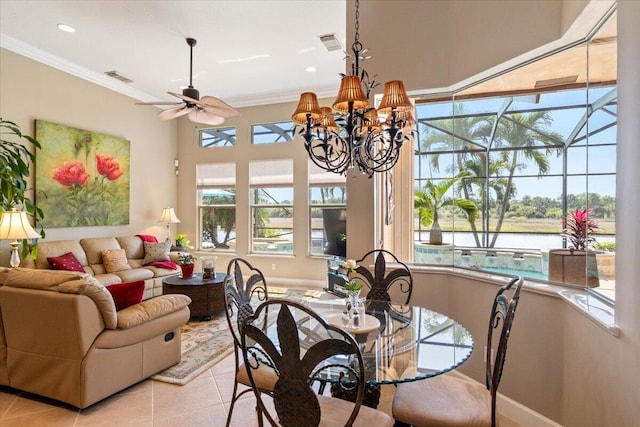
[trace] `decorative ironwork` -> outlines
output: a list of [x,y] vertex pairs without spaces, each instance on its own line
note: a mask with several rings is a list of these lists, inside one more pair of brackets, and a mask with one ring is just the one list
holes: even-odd
[[407,95],[402,81],[396,80],[385,83],[384,93],[378,109],[370,107],[368,99],[373,88],[377,86],[365,70],[360,68],[360,62],[369,58],[359,39],[359,1],[356,0],[355,39],[351,49],[353,53],[346,56],[352,60],[350,75],[343,75],[338,95],[332,108],[319,106],[315,93],[307,92],[301,94],[299,103],[292,117],[293,121],[301,127],[300,132],[305,141],[305,147],[312,161],[321,168],[334,173],[345,174],[349,171],[362,173],[372,177],[375,172],[384,172],[390,170],[397,163],[403,143],[409,139],[415,122],[412,111],[413,106]]
[[[391,298],[389,291],[392,287],[396,287],[400,293],[406,296],[406,300],[402,304],[409,304],[413,287],[413,279],[409,267],[398,259],[393,253],[383,249],[376,249],[369,252],[355,262],[359,265],[356,270],[357,276],[350,278],[364,285],[369,288],[366,299],[380,302],[391,302]],[[389,256],[393,262],[398,264],[402,267],[392,270],[386,275],[386,263],[385,256]],[[375,259],[373,275],[365,265],[368,263],[362,262],[371,257]]]

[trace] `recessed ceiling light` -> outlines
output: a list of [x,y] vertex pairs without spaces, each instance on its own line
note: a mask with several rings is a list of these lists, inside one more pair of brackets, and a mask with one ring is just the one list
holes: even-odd
[[309,68],[308,66],[305,70],[305,71],[310,72],[316,72],[316,68],[311,66]]
[[57,25],[58,29],[65,32],[72,33],[76,31],[72,26],[65,24],[62,23]]

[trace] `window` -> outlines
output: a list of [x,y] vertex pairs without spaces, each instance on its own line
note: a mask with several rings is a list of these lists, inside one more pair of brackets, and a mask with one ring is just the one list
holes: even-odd
[[290,158],[282,160],[254,161],[249,163],[250,204],[252,226],[251,241],[251,251],[255,253],[266,253],[293,254],[293,162]]
[[236,202],[235,163],[212,163],[196,165],[198,213],[200,235],[199,244],[200,249],[230,250],[234,252],[236,240]]
[[324,171],[309,160],[309,207],[310,229],[310,254],[315,255],[335,255],[346,258],[346,177],[342,175]]
[[281,122],[277,123],[265,124],[252,125],[252,144],[258,144],[276,143],[293,141],[294,123],[292,122]]
[[220,147],[227,146],[232,146],[236,145],[236,127],[227,127],[225,128],[219,128],[199,129],[199,136],[200,146],[204,148]]
[[[613,300],[615,287],[615,211],[617,100],[615,14],[596,32],[594,45],[589,42],[557,53],[459,92],[446,101],[424,102],[417,106],[418,133],[415,139],[414,188],[420,196],[414,214],[414,260],[418,263],[451,265],[592,287],[595,280],[596,291]],[[563,219],[578,209],[586,209],[599,225],[589,237],[596,239],[580,269],[583,275],[573,278],[551,274],[555,267],[552,257],[555,250],[569,247],[571,243],[563,234]],[[439,227],[443,231],[443,244],[428,243]],[[474,204],[477,211],[470,218],[462,202]]]

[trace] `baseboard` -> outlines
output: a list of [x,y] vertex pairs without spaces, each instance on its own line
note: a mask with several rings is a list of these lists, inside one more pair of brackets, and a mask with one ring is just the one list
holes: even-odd
[[[497,400],[497,404],[500,414],[505,417],[524,427],[562,427],[562,425],[511,399],[499,393],[498,392]],[[476,381],[473,379],[457,371],[453,371],[448,374],[453,375],[471,381]]]

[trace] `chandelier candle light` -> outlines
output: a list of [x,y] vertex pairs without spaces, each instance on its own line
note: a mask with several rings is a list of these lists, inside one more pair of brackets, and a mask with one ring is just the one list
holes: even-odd
[[359,0],[355,0],[355,40],[352,46],[353,54],[347,54],[347,58],[352,58],[351,74],[343,76],[338,94],[332,109],[328,107],[320,107],[315,93],[307,92],[301,94],[298,105],[291,119],[301,127],[300,133],[305,141],[305,147],[312,161],[321,168],[330,172],[346,175],[347,171],[366,174],[371,178],[375,172],[384,172],[389,170],[397,163],[403,143],[408,140],[415,122],[412,111],[413,106],[406,92],[402,81],[396,80],[385,83],[383,96],[378,109],[371,107],[368,100],[371,90],[378,85],[371,80],[364,69],[360,69],[359,62],[369,58],[364,56],[366,52],[359,40]]

